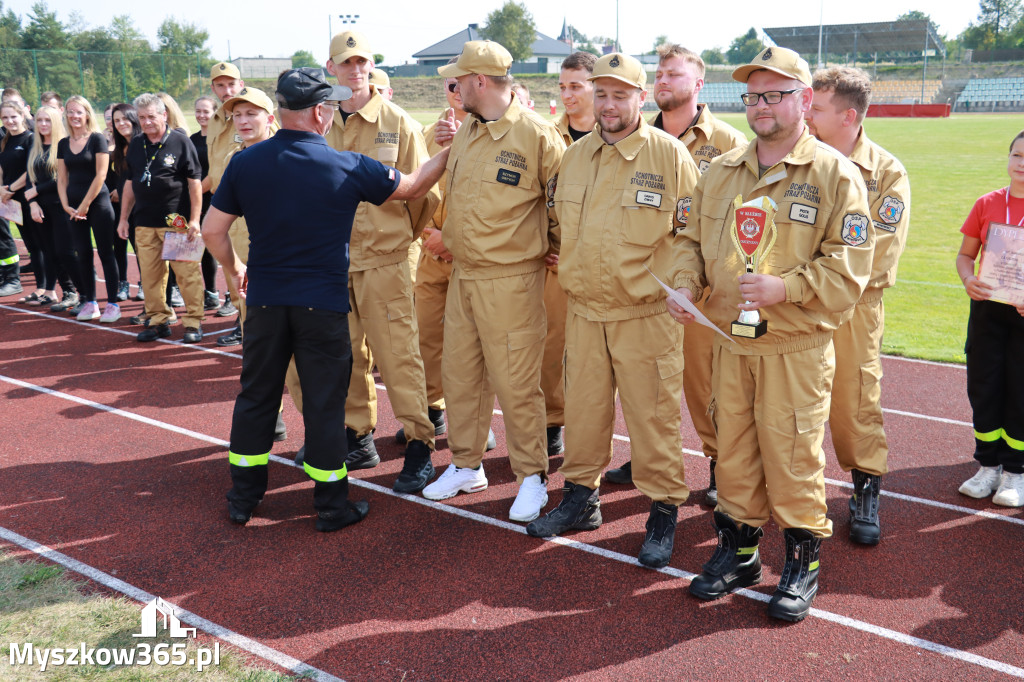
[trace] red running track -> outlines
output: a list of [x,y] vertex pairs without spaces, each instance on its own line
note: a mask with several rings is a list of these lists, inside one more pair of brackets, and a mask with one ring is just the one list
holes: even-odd
[[[269,492],[252,522],[242,529],[227,522],[224,494],[229,486],[225,451],[241,358],[215,349],[213,333],[198,347],[166,342],[137,344],[127,320],[142,304],[125,304],[125,319],[105,327],[16,305],[14,296],[0,301],[0,428],[0,537],[21,556],[34,541],[87,566],[86,576],[104,585],[116,579],[204,618],[206,632],[235,641],[285,669],[303,661],[322,679],[372,680],[863,679],[995,679],[1024,676],[1022,513],[963,497],[955,489],[975,470],[963,368],[885,357],[883,404],[892,453],[882,506],[883,542],[873,549],[848,542],[848,479],[830,457],[828,496],[836,536],[823,545],[821,586],[812,617],[794,626],[769,620],[764,603],[775,587],[782,562],[782,535],[771,525],[763,542],[764,585],[709,604],[689,597],[686,587],[716,544],[709,510],[697,504],[709,479],[697,437],[687,423],[683,435],[693,499],[681,508],[673,562],[660,572],[644,569],[635,561],[649,504],[635,489],[608,486],[602,491],[604,526],[554,541],[535,540],[505,519],[516,489],[506,456],[500,411],[493,420],[500,447],[485,458],[490,488],[440,504],[390,493],[402,460],[391,436],[397,428],[382,386],[377,441],[381,466],[354,474],[354,497],[369,499],[371,515],[360,525],[327,536],[313,531],[310,481],[289,461],[302,442],[302,421],[286,399],[287,441],[275,445]],[[619,415],[613,465],[629,458],[629,443]],[[562,481],[554,458],[549,488],[554,506]],[[445,467],[451,456],[442,437],[434,465]],[[209,316],[205,329],[229,329],[231,322]]]

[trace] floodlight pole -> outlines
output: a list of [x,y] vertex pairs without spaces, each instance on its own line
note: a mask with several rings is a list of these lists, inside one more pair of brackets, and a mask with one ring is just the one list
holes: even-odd
[[[346,15],[336,15],[342,20],[342,24],[350,23],[355,24],[359,18],[360,15],[354,15],[348,14]],[[332,25],[332,21],[334,16],[329,14],[329,41],[334,37]]]
[[621,46],[619,40],[619,0],[616,0],[616,26],[615,51],[621,51]]
[[823,22],[823,10],[824,0],[821,0],[820,6],[819,25],[818,57],[818,69],[823,68],[822,55],[822,44]]

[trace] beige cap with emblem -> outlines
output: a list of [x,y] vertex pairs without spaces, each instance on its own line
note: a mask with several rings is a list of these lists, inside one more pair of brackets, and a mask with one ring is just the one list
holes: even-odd
[[262,90],[251,87],[245,87],[237,95],[229,99],[223,104],[223,108],[226,113],[230,114],[238,103],[243,102],[249,102],[273,115],[275,107],[273,102]]
[[345,31],[334,36],[331,41],[329,52],[332,60],[336,63],[341,63],[354,56],[360,56],[372,62],[374,58],[373,53],[365,36],[357,31]]
[[498,43],[487,40],[466,42],[456,63],[438,67],[438,74],[446,78],[455,78],[471,74],[476,74],[499,77],[508,75],[513,59],[508,50]]
[[235,65],[229,62],[220,62],[212,66],[210,76],[211,80],[224,76],[241,80],[240,70]]
[[759,70],[768,70],[783,76],[795,79],[809,87],[813,83],[807,62],[799,56],[799,54],[789,49],[781,47],[767,47],[756,56],[749,64],[741,66],[734,70],[732,75],[734,80],[745,83],[749,78],[750,74]]
[[368,78],[369,82],[379,88],[390,88],[390,82],[387,73],[381,69],[374,68],[371,72]]
[[641,89],[645,89],[647,75],[640,61],[631,56],[616,52],[604,56],[596,61],[592,74],[588,78],[589,82],[601,78],[613,78]]

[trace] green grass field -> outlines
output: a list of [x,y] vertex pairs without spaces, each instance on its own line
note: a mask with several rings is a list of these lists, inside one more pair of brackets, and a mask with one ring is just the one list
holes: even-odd
[[[955,258],[961,242],[959,229],[977,198],[987,192],[1009,183],[1006,171],[1009,142],[1024,125],[1024,120],[1018,114],[1002,115],[959,115],[944,119],[866,119],[865,128],[869,136],[900,159],[908,170],[912,191],[911,224],[907,247],[900,262],[897,285],[886,293],[886,330],[882,349],[887,353],[941,361],[964,362],[963,348],[966,332],[968,300],[955,270]],[[721,118],[751,136],[743,114],[722,114]],[[410,112],[421,123],[428,124],[436,120],[437,111]]]

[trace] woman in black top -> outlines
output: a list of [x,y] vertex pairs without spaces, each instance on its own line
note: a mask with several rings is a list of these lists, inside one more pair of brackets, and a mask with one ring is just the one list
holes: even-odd
[[[112,118],[114,149],[111,156],[111,167],[116,180],[115,188],[111,189],[112,196],[116,191],[117,201],[114,206],[118,223],[121,216],[121,198],[128,173],[125,160],[129,144],[134,137],[142,132],[135,107],[127,103],[121,103],[114,106],[112,113]],[[127,241],[118,236],[115,242],[115,251],[118,255],[118,266],[123,278],[127,279],[127,243],[131,244],[133,251],[137,254],[135,243],[135,222],[133,217],[129,216],[129,231]],[[135,300],[145,300],[140,280],[139,281]],[[123,262],[117,247],[118,243],[125,245],[125,256]],[[123,264],[125,269],[121,270]]]
[[[23,223],[30,223],[29,210],[24,199],[28,153],[31,147],[32,133],[27,129],[24,110],[15,100],[9,100],[0,105],[0,118],[7,132],[0,143],[0,201],[15,201],[21,204]],[[7,296],[21,292],[19,256],[7,220],[0,220],[0,296]],[[31,226],[23,226],[20,233],[33,259],[37,251]],[[34,300],[33,295],[25,298]],[[40,264],[33,263],[37,268]]]
[[[109,164],[109,151],[105,136],[101,133],[91,106],[86,98],[76,95],[69,98],[65,106],[65,119],[69,136],[58,143],[58,192],[65,212],[70,216],[72,239],[77,256],[80,298],[84,302],[76,317],[80,320],[91,320],[99,318],[101,322],[113,322],[120,318],[120,308],[116,302],[119,277],[113,245],[116,234],[116,222],[108,191],[104,183]],[[90,228],[95,241],[106,282],[107,304],[101,316],[96,300],[96,283],[93,274],[93,258]]]
[[70,283],[69,274],[76,269],[75,260],[70,238],[70,228],[57,191],[56,175],[57,159],[57,143],[66,136],[60,111],[48,106],[42,106],[36,111],[33,143],[28,160],[28,186],[25,192],[31,219],[36,226],[43,268],[41,273],[36,274],[39,298],[35,301],[29,301],[30,305],[47,305],[56,303],[55,283],[59,280],[63,293],[62,301],[51,309],[59,311],[75,306],[78,302],[77,290]]
[[[217,107],[213,98],[209,96],[201,96],[195,101],[194,110],[196,121],[200,127],[200,131],[191,135],[190,138],[196,149],[202,170],[202,179],[206,178],[209,173],[207,138],[208,125]],[[209,310],[220,307],[219,293],[216,286],[217,263],[208,250],[203,253],[201,261],[201,266],[205,289],[204,300],[204,309]],[[202,196],[203,201],[201,214],[204,218],[212,200],[212,193],[206,191]]]

